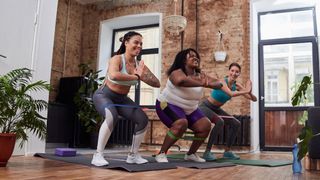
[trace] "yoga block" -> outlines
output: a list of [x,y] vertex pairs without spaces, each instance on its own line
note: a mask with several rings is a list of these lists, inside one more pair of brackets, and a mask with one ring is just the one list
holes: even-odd
[[76,156],[76,151],[75,149],[67,148],[56,148],[55,151],[55,155],[60,156],[67,157],[72,156]]

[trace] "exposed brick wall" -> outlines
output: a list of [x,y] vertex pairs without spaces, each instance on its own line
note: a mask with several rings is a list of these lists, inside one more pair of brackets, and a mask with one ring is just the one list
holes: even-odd
[[57,95],[59,86],[59,79],[62,77],[80,76],[79,71],[78,65],[81,61],[82,51],[81,43],[82,35],[82,28],[83,14],[84,6],[79,4],[73,0],[59,0],[58,5],[57,17],[56,24],[54,45],[52,66],[51,75],[51,85],[53,89],[50,93],[49,100],[54,101]]
[[[196,48],[200,54],[202,62],[202,70],[215,77],[216,73],[219,77],[227,76],[228,66],[231,62],[238,62],[242,67],[242,71],[239,82],[244,83],[250,77],[249,47],[249,16],[250,12],[249,0],[197,0],[198,9],[195,1],[184,0],[183,9],[183,15],[187,18],[188,24],[186,29],[182,36],[173,37],[163,30],[162,48],[162,69],[161,88],[163,88],[167,80],[165,73],[171,64],[177,52],[184,48]],[[174,5],[172,0],[165,0],[158,2],[118,7],[110,10],[101,10],[97,7],[93,5],[82,5],[77,3],[73,0],[59,0],[55,39],[51,81],[54,88],[58,88],[58,81],[60,77],[69,76],[79,76],[79,70],[76,66],[81,63],[91,63],[93,67],[97,67],[97,61],[99,34],[100,22],[104,20],[127,15],[152,12],[159,12],[163,13],[163,17],[174,14]],[[249,101],[242,97],[238,97],[233,99],[223,107],[229,114],[249,114],[250,110]],[[213,54],[218,42],[218,34],[219,29],[224,34],[223,39],[224,47],[228,54],[226,62],[218,63],[213,60]],[[166,131],[166,127],[158,121],[154,123],[153,132],[153,143],[162,143]],[[177,14],[182,14],[182,1],[178,0]],[[56,95],[56,91],[50,92],[50,100],[54,100]],[[151,119],[158,119],[154,112],[148,114]],[[208,88],[205,92],[205,96],[209,95],[210,91]],[[150,141],[148,138],[151,134],[146,134],[146,142]]]
[[[200,54],[202,61],[202,70],[213,76],[217,75],[220,77],[227,75],[228,65],[233,62],[238,62],[242,67],[242,73],[239,79],[239,83],[244,83],[248,79],[250,70],[249,67],[249,38],[248,40],[249,32],[249,5],[247,0],[217,0],[215,1],[203,0],[198,2],[198,46],[198,51]],[[226,111],[232,114],[248,114],[250,109],[248,101],[244,98],[240,97],[238,98],[234,98],[223,107]],[[213,60],[213,54],[218,44],[218,33],[219,29],[223,34],[223,41],[225,49],[227,52],[227,57],[226,62],[218,63]],[[210,91],[208,88],[205,92],[205,96],[209,96]],[[235,108],[233,107],[244,107],[242,108]]]

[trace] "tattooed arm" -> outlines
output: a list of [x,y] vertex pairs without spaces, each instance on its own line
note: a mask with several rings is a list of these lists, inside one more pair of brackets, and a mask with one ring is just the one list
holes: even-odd
[[160,86],[160,82],[157,78],[150,70],[147,66],[145,66],[143,61],[140,61],[139,66],[137,69],[141,68],[142,71],[140,76],[140,80],[153,87],[155,87],[159,88]]

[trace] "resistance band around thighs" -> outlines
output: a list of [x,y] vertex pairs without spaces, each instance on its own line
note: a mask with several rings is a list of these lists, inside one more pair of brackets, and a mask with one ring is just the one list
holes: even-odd
[[199,141],[203,141],[207,138],[196,137],[192,137],[192,140]]
[[115,106],[118,107],[134,108],[140,108],[140,106],[131,105],[117,104],[108,104],[104,107],[106,108]]
[[167,133],[168,136],[174,140],[177,140],[181,138],[176,136],[169,130]]

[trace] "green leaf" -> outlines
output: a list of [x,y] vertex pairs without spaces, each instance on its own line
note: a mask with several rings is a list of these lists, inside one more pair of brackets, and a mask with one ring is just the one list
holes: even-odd
[[1,97],[0,106],[0,128],[1,132],[6,133],[16,133],[17,139],[22,139],[20,146],[21,147],[28,138],[27,134],[25,133],[27,129],[28,130],[33,133],[39,138],[44,139],[46,135],[46,125],[44,121],[46,118],[40,115],[40,112],[47,109],[47,102],[43,100],[35,99],[31,96],[30,97],[30,92],[48,91],[51,87],[45,81],[41,81],[32,82],[32,70],[25,68],[20,69],[15,69],[4,75],[0,75],[0,99]]
[[307,99],[306,94],[308,93],[306,93],[308,89],[312,83],[311,78],[313,77],[310,75],[308,76],[304,76],[302,80],[298,85],[298,87],[293,96],[291,99],[291,104],[294,106],[296,106],[300,104],[303,100],[303,99]]
[[85,83],[81,85],[81,86],[76,94],[74,98],[74,102],[77,108],[77,114],[80,121],[86,128],[86,131],[89,132],[97,131],[98,130],[101,123],[102,123],[103,119],[96,110],[92,101],[92,96],[94,93],[102,83],[102,80],[104,80],[104,77],[98,77],[99,75],[100,70],[98,71],[91,70],[88,64],[82,64],[78,66],[83,68],[84,72]]
[[299,148],[298,157],[300,161],[305,155],[306,155],[308,151],[308,147],[311,139],[313,138],[313,134],[311,128],[307,126],[308,127],[303,127],[301,131],[299,136],[300,142],[298,144]]

